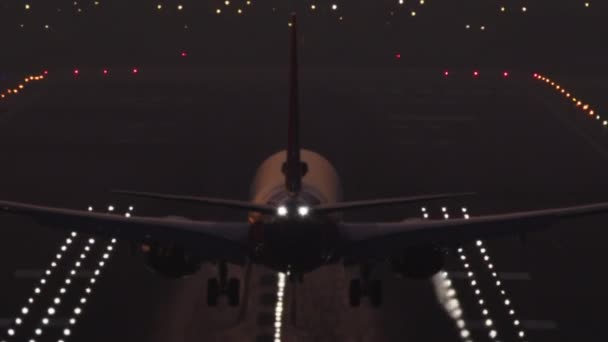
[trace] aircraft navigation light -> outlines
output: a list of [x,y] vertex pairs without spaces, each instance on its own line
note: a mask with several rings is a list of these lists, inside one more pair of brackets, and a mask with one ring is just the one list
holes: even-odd
[[309,211],[309,207],[305,206],[300,206],[298,209],[298,214],[299,212],[300,216],[304,216],[308,215]]
[[279,206],[277,209],[277,214],[280,216],[286,216],[288,212],[287,208],[284,206]]

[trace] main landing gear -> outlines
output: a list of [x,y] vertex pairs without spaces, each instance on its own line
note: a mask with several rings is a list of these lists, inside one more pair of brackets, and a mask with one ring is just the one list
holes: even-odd
[[230,306],[238,306],[240,301],[240,281],[236,278],[228,278],[228,270],[226,262],[218,262],[218,278],[209,278],[207,286],[207,304],[210,306],[217,306],[219,297],[222,295],[226,295]]
[[383,298],[382,293],[382,281],[377,279],[371,280],[371,266],[367,265],[361,265],[361,279],[353,279],[350,281],[349,294],[349,302],[352,307],[356,307],[360,306],[361,300],[362,297],[367,296],[369,299],[373,307],[379,307],[382,303]]

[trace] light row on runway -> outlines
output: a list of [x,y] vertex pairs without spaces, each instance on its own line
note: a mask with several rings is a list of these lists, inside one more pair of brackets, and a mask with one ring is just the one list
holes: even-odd
[[275,322],[274,326],[275,330],[274,338],[274,342],[281,342],[281,335],[282,323],[283,319],[284,299],[286,284],[286,274],[281,272],[277,274],[278,281],[277,282],[277,301],[275,309]]
[[[452,72],[449,70],[444,70],[443,75],[445,78],[456,75],[461,75],[461,74],[465,75],[469,75],[474,78],[478,78],[481,77],[481,72],[478,70],[474,70],[467,74],[467,73]],[[495,75],[493,76],[499,75],[503,77],[503,78],[507,78],[510,76],[510,72],[505,70],[499,73],[490,73],[490,75]]]
[[64,253],[66,253],[74,241],[77,237],[77,233],[72,231],[65,241],[65,244],[61,245],[58,252],[53,260],[50,264],[50,267],[46,269],[41,277],[36,284],[33,290],[33,296],[28,298],[26,303],[19,311],[19,313],[14,320],[14,325],[7,329],[6,334],[11,337],[16,335],[19,327],[23,324],[25,319],[30,313],[30,307],[34,304],[36,300],[35,298],[40,298],[46,286],[48,278],[55,273],[52,271],[57,268],[63,257]]
[[587,103],[583,101],[572,93],[564,88],[563,86],[551,79],[541,74],[537,73],[533,74],[533,78],[544,83],[549,86],[564,97],[566,99],[570,101],[574,104],[576,108],[580,110],[588,116],[596,120],[601,121],[603,126],[608,126],[608,120],[603,120],[599,113],[594,109]]
[[[104,76],[108,76],[111,74],[111,70],[107,68],[104,68],[100,70],[99,69],[98,74]],[[72,72],[72,73],[74,77],[78,77],[82,75],[83,74],[81,69],[77,68],[75,68]],[[129,71],[131,75],[136,75],[140,73],[140,69],[136,67],[132,67]],[[187,55],[186,51],[181,53],[182,57],[188,56]]]
[[[463,311],[458,300],[456,291],[453,287],[453,283],[447,271],[442,271],[433,279],[439,299],[450,316],[455,322],[460,334],[461,339],[465,342],[472,342],[473,339],[465,321]],[[499,334],[496,324],[488,307],[489,302],[483,297],[480,287],[480,282],[473,271],[472,266],[465,252],[465,248],[461,246],[456,249],[459,261],[465,273],[467,282],[473,293],[480,308],[483,325],[487,330],[488,337],[492,340],[496,340],[501,337],[505,337],[506,334]],[[475,244],[479,251],[481,259],[485,262],[485,265],[491,274],[491,281],[499,292],[503,304],[506,309],[511,320],[512,325],[518,337],[523,340],[526,336],[525,330],[521,330],[520,321],[516,316],[511,299],[508,298],[504,286],[499,278],[494,266],[491,262],[487,248],[481,240],[477,240]],[[443,219],[449,219],[450,215],[447,207],[442,207],[441,212]],[[461,207],[462,218],[469,219],[470,217],[467,207]],[[430,215],[424,206],[421,210],[423,218],[428,219]]]
[[[516,316],[511,299],[509,299],[500,279],[497,273],[493,264],[491,263],[489,253],[481,240],[477,240],[476,245],[479,250],[481,256],[482,256],[491,275],[494,280],[494,284],[504,300],[503,301],[504,306],[508,313],[508,314],[512,319],[512,323],[514,327],[520,327],[520,320]],[[524,339],[526,335],[525,331],[520,329],[517,334],[521,339]]]
[[2,92],[0,92],[0,101],[6,100],[12,96],[17,95],[22,92],[26,88],[28,84],[43,80],[48,73],[45,69],[41,74],[37,75],[30,75],[25,77],[22,82],[18,83],[16,86],[9,88]]
[[[45,270],[43,275],[34,289],[34,295],[27,300],[28,304],[20,309],[20,314],[14,319],[14,323],[6,331],[9,340],[16,337],[18,329],[25,324],[26,318],[30,317],[34,322],[35,327],[28,342],[34,342],[44,334],[45,330],[51,330],[51,323],[54,317],[60,313],[68,315],[67,324],[62,326],[57,342],[64,342],[72,333],[77,321],[77,317],[84,313],[84,306],[89,302],[94,286],[97,282],[116,247],[117,239],[111,239],[109,243],[101,249],[99,259],[91,264],[92,271],[85,278],[85,282],[82,286],[81,293],[76,296],[77,300],[73,307],[66,311],[61,308],[70,298],[65,298],[71,286],[75,282],[74,278],[83,273],[82,268],[97,242],[94,238],[89,238],[86,242],[80,253],[75,255],[72,266],[65,266],[67,274],[63,280],[56,284],[59,288],[52,298],[45,310],[41,313],[42,318],[36,319],[29,308],[36,302],[43,301],[43,292],[45,285],[51,281],[53,276],[60,278],[58,269],[62,260],[66,260],[66,254],[71,246],[77,241],[78,236],[77,232],[71,232],[52,261],[49,268]],[[134,208],[129,205],[129,211],[124,214],[129,217]],[[114,212],[114,206],[109,206],[107,211]],[[89,211],[94,210],[90,206]]]
[[462,317],[463,315],[463,310],[460,304],[456,291],[453,286],[453,282],[450,277],[447,271],[441,271],[431,278],[435,286],[436,295],[450,317],[454,320],[456,327],[459,331],[459,335],[464,342],[472,342],[471,334],[467,327],[466,322]]

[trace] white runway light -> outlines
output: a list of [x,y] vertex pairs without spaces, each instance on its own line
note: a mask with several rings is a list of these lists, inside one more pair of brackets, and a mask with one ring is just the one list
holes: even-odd
[[[483,259],[487,264],[488,269],[491,271],[493,270],[494,266],[490,261],[489,253],[486,247],[480,247],[484,244],[479,240],[477,245],[479,252]],[[507,294],[505,290],[502,282],[499,278],[497,272],[491,272],[491,277],[497,280],[494,283],[495,287],[502,296],[506,297]],[[508,309],[508,314],[511,316],[515,316],[515,311],[511,309],[512,303],[509,298],[505,298],[503,303],[505,308]],[[518,326],[521,322],[517,319],[513,319],[513,325]],[[518,335],[523,341],[525,335],[525,331],[519,331],[522,333]],[[491,333],[489,336],[493,338]]]
[[[50,268],[46,270],[37,283],[41,285],[36,287],[32,290],[36,296],[41,296],[44,288],[48,282],[51,278],[52,273],[50,269],[57,267],[63,256],[62,253],[66,253],[69,249],[77,235],[75,232],[71,232],[65,239],[65,244],[62,244],[59,246],[59,250],[55,257],[50,264]],[[29,316],[28,314],[30,311],[29,307],[24,306],[20,309],[20,313],[24,317],[16,317],[14,320],[14,326],[10,328],[7,332],[11,336],[16,334],[16,328],[23,325],[25,319]],[[30,304],[34,304],[34,298],[30,297],[26,300]],[[12,331],[12,335],[10,333]]]
[[275,326],[274,342],[281,342],[281,330],[283,313],[284,305],[283,301],[284,297],[286,282],[286,274],[281,272],[276,275],[278,276],[277,289],[277,301],[275,309],[275,321],[274,328]]

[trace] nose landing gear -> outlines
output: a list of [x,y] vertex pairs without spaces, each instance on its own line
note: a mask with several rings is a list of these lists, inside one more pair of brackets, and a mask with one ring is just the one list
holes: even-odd
[[227,296],[228,302],[229,305],[235,307],[239,305],[240,301],[240,280],[236,278],[228,278],[228,271],[226,262],[218,262],[218,278],[209,278],[207,285],[207,304],[210,306],[217,306],[219,297],[223,295]]

